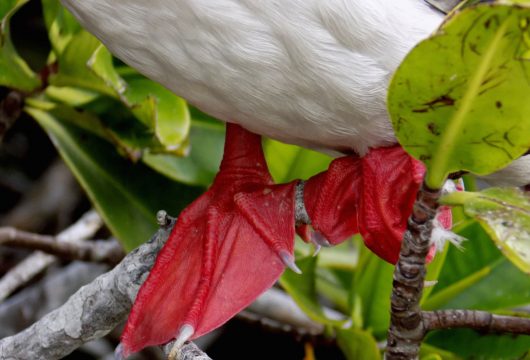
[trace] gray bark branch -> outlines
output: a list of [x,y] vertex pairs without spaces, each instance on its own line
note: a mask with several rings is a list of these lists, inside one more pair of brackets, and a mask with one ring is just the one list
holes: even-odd
[[530,318],[510,316],[496,315],[485,311],[467,310],[440,310],[436,311],[422,312],[423,324],[425,331],[456,328],[468,328],[490,333],[505,333],[530,335]]
[[[4,300],[17,289],[28,282],[35,276],[40,273],[57,260],[55,256],[40,252],[36,252],[29,256],[9,271],[4,277],[0,279],[0,303]],[[90,211],[83,216],[80,220],[56,236],[59,242],[72,243],[78,243],[88,238],[93,236],[102,225],[102,221],[98,214],[94,211]]]
[[14,246],[24,248],[35,250],[39,250],[65,259],[107,263],[111,265],[117,264],[125,255],[120,243],[116,239],[106,240],[99,240],[87,242],[71,243],[73,242],[61,242],[55,236],[42,235],[28,232],[9,227],[0,227],[0,245]]
[[424,325],[419,304],[423,289],[426,270],[425,267],[426,257],[429,251],[432,228],[432,221],[436,215],[441,190],[430,190],[423,184],[418,193],[411,216],[409,217],[407,230],[404,235],[399,258],[395,268],[393,279],[393,289],[391,297],[391,321],[387,341],[386,359],[394,360],[417,359],[419,353],[419,349],[425,333]]

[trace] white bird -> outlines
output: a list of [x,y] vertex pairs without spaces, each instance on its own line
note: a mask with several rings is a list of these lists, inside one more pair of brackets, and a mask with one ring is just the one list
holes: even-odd
[[[421,0],[61,0],[86,28],[102,41],[113,54],[146,76],[160,83],[206,113],[226,122],[238,124],[249,131],[285,142],[328,152],[365,155],[372,149],[390,146],[397,143],[386,109],[387,86],[394,71],[411,48],[435,30],[444,16]],[[208,313],[208,299],[215,276],[207,265],[198,265],[201,271],[201,281],[195,289],[198,299],[191,301],[175,325],[161,325],[172,329],[169,334],[143,336],[140,344],[127,343],[126,354],[146,345],[163,342],[175,337],[184,340],[210,330],[226,321],[226,316],[204,325],[199,318]],[[530,175],[530,161],[524,159],[496,175],[513,184],[524,185]],[[258,231],[260,221],[249,221],[268,247],[287,265],[294,268],[291,247],[278,247],[277,241]],[[265,179],[260,188],[264,195],[280,192]],[[238,188],[233,190],[228,207],[241,206]],[[218,189],[203,199],[210,215]],[[129,332],[142,331],[138,327],[157,327],[134,320]],[[170,289],[158,297],[167,298],[178,296],[184,285],[178,290]],[[226,311],[232,315],[252,299],[246,299]],[[269,285],[280,275],[282,267],[264,281]],[[256,140],[234,129],[233,133],[251,142]],[[137,320],[139,311],[133,310],[133,317]],[[317,236],[314,240],[321,243],[327,242]],[[256,163],[264,167],[258,155]],[[273,258],[270,267],[276,266]],[[143,291],[152,294],[154,289]]]

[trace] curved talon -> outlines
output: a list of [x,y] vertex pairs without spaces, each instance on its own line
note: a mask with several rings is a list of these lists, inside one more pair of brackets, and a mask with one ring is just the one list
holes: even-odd
[[117,360],[124,360],[125,358],[123,354],[123,346],[121,341],[115,349],[114,354],[114,359]]
[[195,332],[195,328],[189,324],[185,324],[179,329],[179,334],[176,339],[174,344],[172,347],[170,352],[168,356],[168,360],[179,360],[180,351],[185,342],[186,342],[192,337]]
[[312,255],[314,257],[318,255],[322,247],[322,246],[318,244],[313,244],[315,245],[315,249]]
[[316,231],[313,231],[311,235],[311,242],[318,246],[323,247],[329,247],[332,245],[331,244],[320,232]]
[[279,253],[279,255],[282,261],[285,265],[286,266],[294,272],[298,274],[302,274],[302,273],[301,269],[297,266],[294,260],[294,257],[286,251],[282,249]]

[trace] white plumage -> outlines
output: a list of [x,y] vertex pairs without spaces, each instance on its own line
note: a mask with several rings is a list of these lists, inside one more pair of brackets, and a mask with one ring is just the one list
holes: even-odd
[[419,0],[145,0],[63,0],[64,4],[118,57],[147,76],[161,83],[204,111],[224,121],[237,122],[252,131],[286,142],[319,149],[326,148],[363,153],[369,148],[396,143],[386,111],[386,89],[392,73],[405,55],[414,45],[436,28],[442,17]]
[[[437,28],[443,17],[421,0],[62,0],[63,4],[118,57],[148,77],[161,83],[205,112],[227,122],[235,122],[254,132],[286,142],[325,151],[356,152],[362,155],[368,148],[389,145],[396,142],[386,109],[386,92],[391,75],[411,48]],[[518,177],[528,179],[530,175],[529,161],[519,163]]]

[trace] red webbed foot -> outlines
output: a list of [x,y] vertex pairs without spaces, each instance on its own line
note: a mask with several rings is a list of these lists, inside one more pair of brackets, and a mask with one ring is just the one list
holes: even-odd
[[[314,176],[306,182],[304,190],[304,201],[307,213],[311,221],[312,230],[305,226],[299,226],[296,231],[307,241],[322,243],[326,241],[335,245],[358,233],[362,235],[366,246],[383,259],[393,264],[397,262],[403,236],[407,226],[407,220],[411,213],[414,202],[425,172],[425,165],[411,157],[399,146],[373,149],[363,157],[348,156],[334,160],[327,171]],[[445,227],[450,227],[450,210],[446,208],[441,210],[438,220]],[[429,256],[434,255],[434,247]]]
[[228,124],[224,156],[219,172],[209,190],[195,201],[181,213],[149,276],[140,290],[127,322],[122,338],[123,355],[127,356],[147,346],[162,344],[176,338],[182,342],[193,339],[220,326],[250,303],[277,280],[287,265],[296,271],[293,254],[294,248],[294,232],[295,182],[274,186],[263,155],[260,137],[234,124]]

